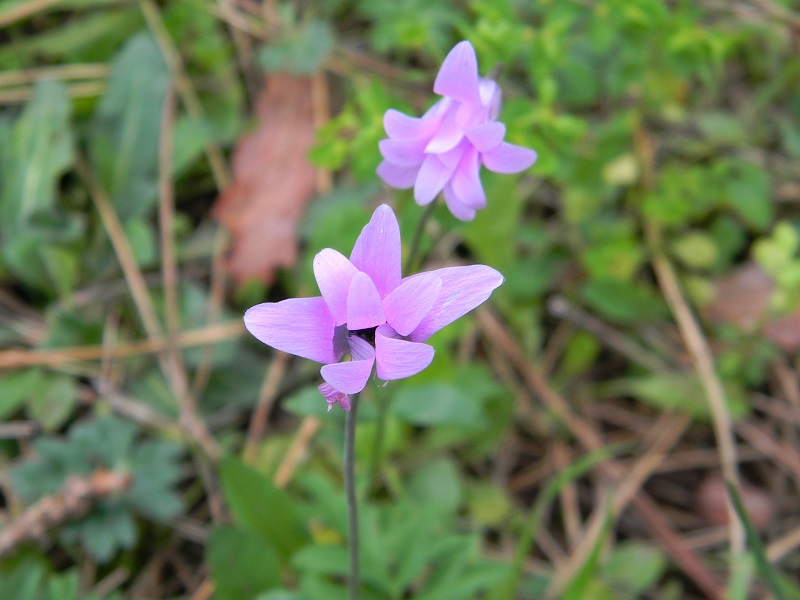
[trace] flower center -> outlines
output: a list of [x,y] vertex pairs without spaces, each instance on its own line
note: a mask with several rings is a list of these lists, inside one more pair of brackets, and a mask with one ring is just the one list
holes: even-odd
[[356,330],[348,330],[348,337],[352,336],[356,336],[366,341],[374,347],[375,345],[375,332],[377,327],[373,327],[369,328]]

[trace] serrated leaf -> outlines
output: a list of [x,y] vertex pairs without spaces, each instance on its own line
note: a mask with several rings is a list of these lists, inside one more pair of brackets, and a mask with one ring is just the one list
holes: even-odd
[[158,158],[161,116],[166,92],[169,84],[169,73],[157,46],[149,35],[143,33],[131,38],[114,60],[107,90],[96,111],[90,138],[89,153],[102,184],[109,194],[120,217],[124,221],[131,217],[146,215],[156,202]]

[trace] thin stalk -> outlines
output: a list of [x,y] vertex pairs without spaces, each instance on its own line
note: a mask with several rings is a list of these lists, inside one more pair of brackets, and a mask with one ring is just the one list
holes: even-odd
[[359,549],[358,526],[357,503],[354,476],[354,451],[358,403],[360,394],[354,394],[351,398],[351,408],[346,414],[344,453],[344,477],[348,508],[349,532],[348,537],[350,561],[350,572],[348,582],[348,594],[349,600],[357,600],[359,583]]
[[382,452],[382,442],[385,432],[386,421],[389,405],[391,398],[382,393],[386,389],[379,389],[377,394],[378,404],[378,409],[377,424],[370,459],[365,497],[369,497],[375,488],[377,483],[380,459]]
[[417,225],[403,272],[408,276],[415,265],[416,256],[418,252],[422,236],[427,222],[432,213],[435,201],[431,201],[426,207]]

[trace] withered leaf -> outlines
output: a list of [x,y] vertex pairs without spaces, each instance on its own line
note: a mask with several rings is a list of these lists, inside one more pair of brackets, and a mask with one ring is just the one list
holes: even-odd
[[314,141],[314,126],[311,78],[278,74],[268,78],[257,102],[256,113],[258,127],[254,132],[240,138],[232,158],[233,182],[219,197],[214,208],[214,216],[231,231],[232,241],[226,263],[230,273],[238,282],[252,277],[269,284],[277,267],[293,267],[297,257],[296,225],[315,190],[314,168],[305,158]]

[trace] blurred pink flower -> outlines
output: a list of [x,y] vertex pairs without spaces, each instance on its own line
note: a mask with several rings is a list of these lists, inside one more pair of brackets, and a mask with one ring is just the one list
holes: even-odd
[[263,303],[250,308],[244,315],[245,327],[260,341],[277,349],[324,364],[320,372],[325,382],[318,388],[332,408],[335,403],[347,411],[350,407],[349,394],[358,393],[365,387],[374,365],[378,379],[387,380],[401,379],[418,373],[432,363],[434,348],[424,342],[434,333],[484,302],[503,281],[502,275],[491,267],[480,265],[444,268],[401,278],[401,242],[398,221],[389,205],[378,207],[358,238],[349,259],[335,250],[327,248],[316,255],[312,266],[322,297],[289,299],[276,303]]
[[453,48],[446,58],[434,82],[434,92],[444,96],[420,118],[410,117],[390,108],[384,116],[384,125],[388,138],[381,141],[379,147],[383,159],[376,172],[390,186],[402,189],[413,187],[416,202],[421,205],[429,204],[442,190],[448,207],[456,218],[466,221],[472,220],[477,210],[486,207],[486,198],[480,179],[480,165],[498,173],[515,173],[528,169],[537,159],[536,151],[504,142],[506,127],[496,120],[500,110],[501,92],[495,81],[478,77],[477,60],[474,49],[468,41],[462,41]]

